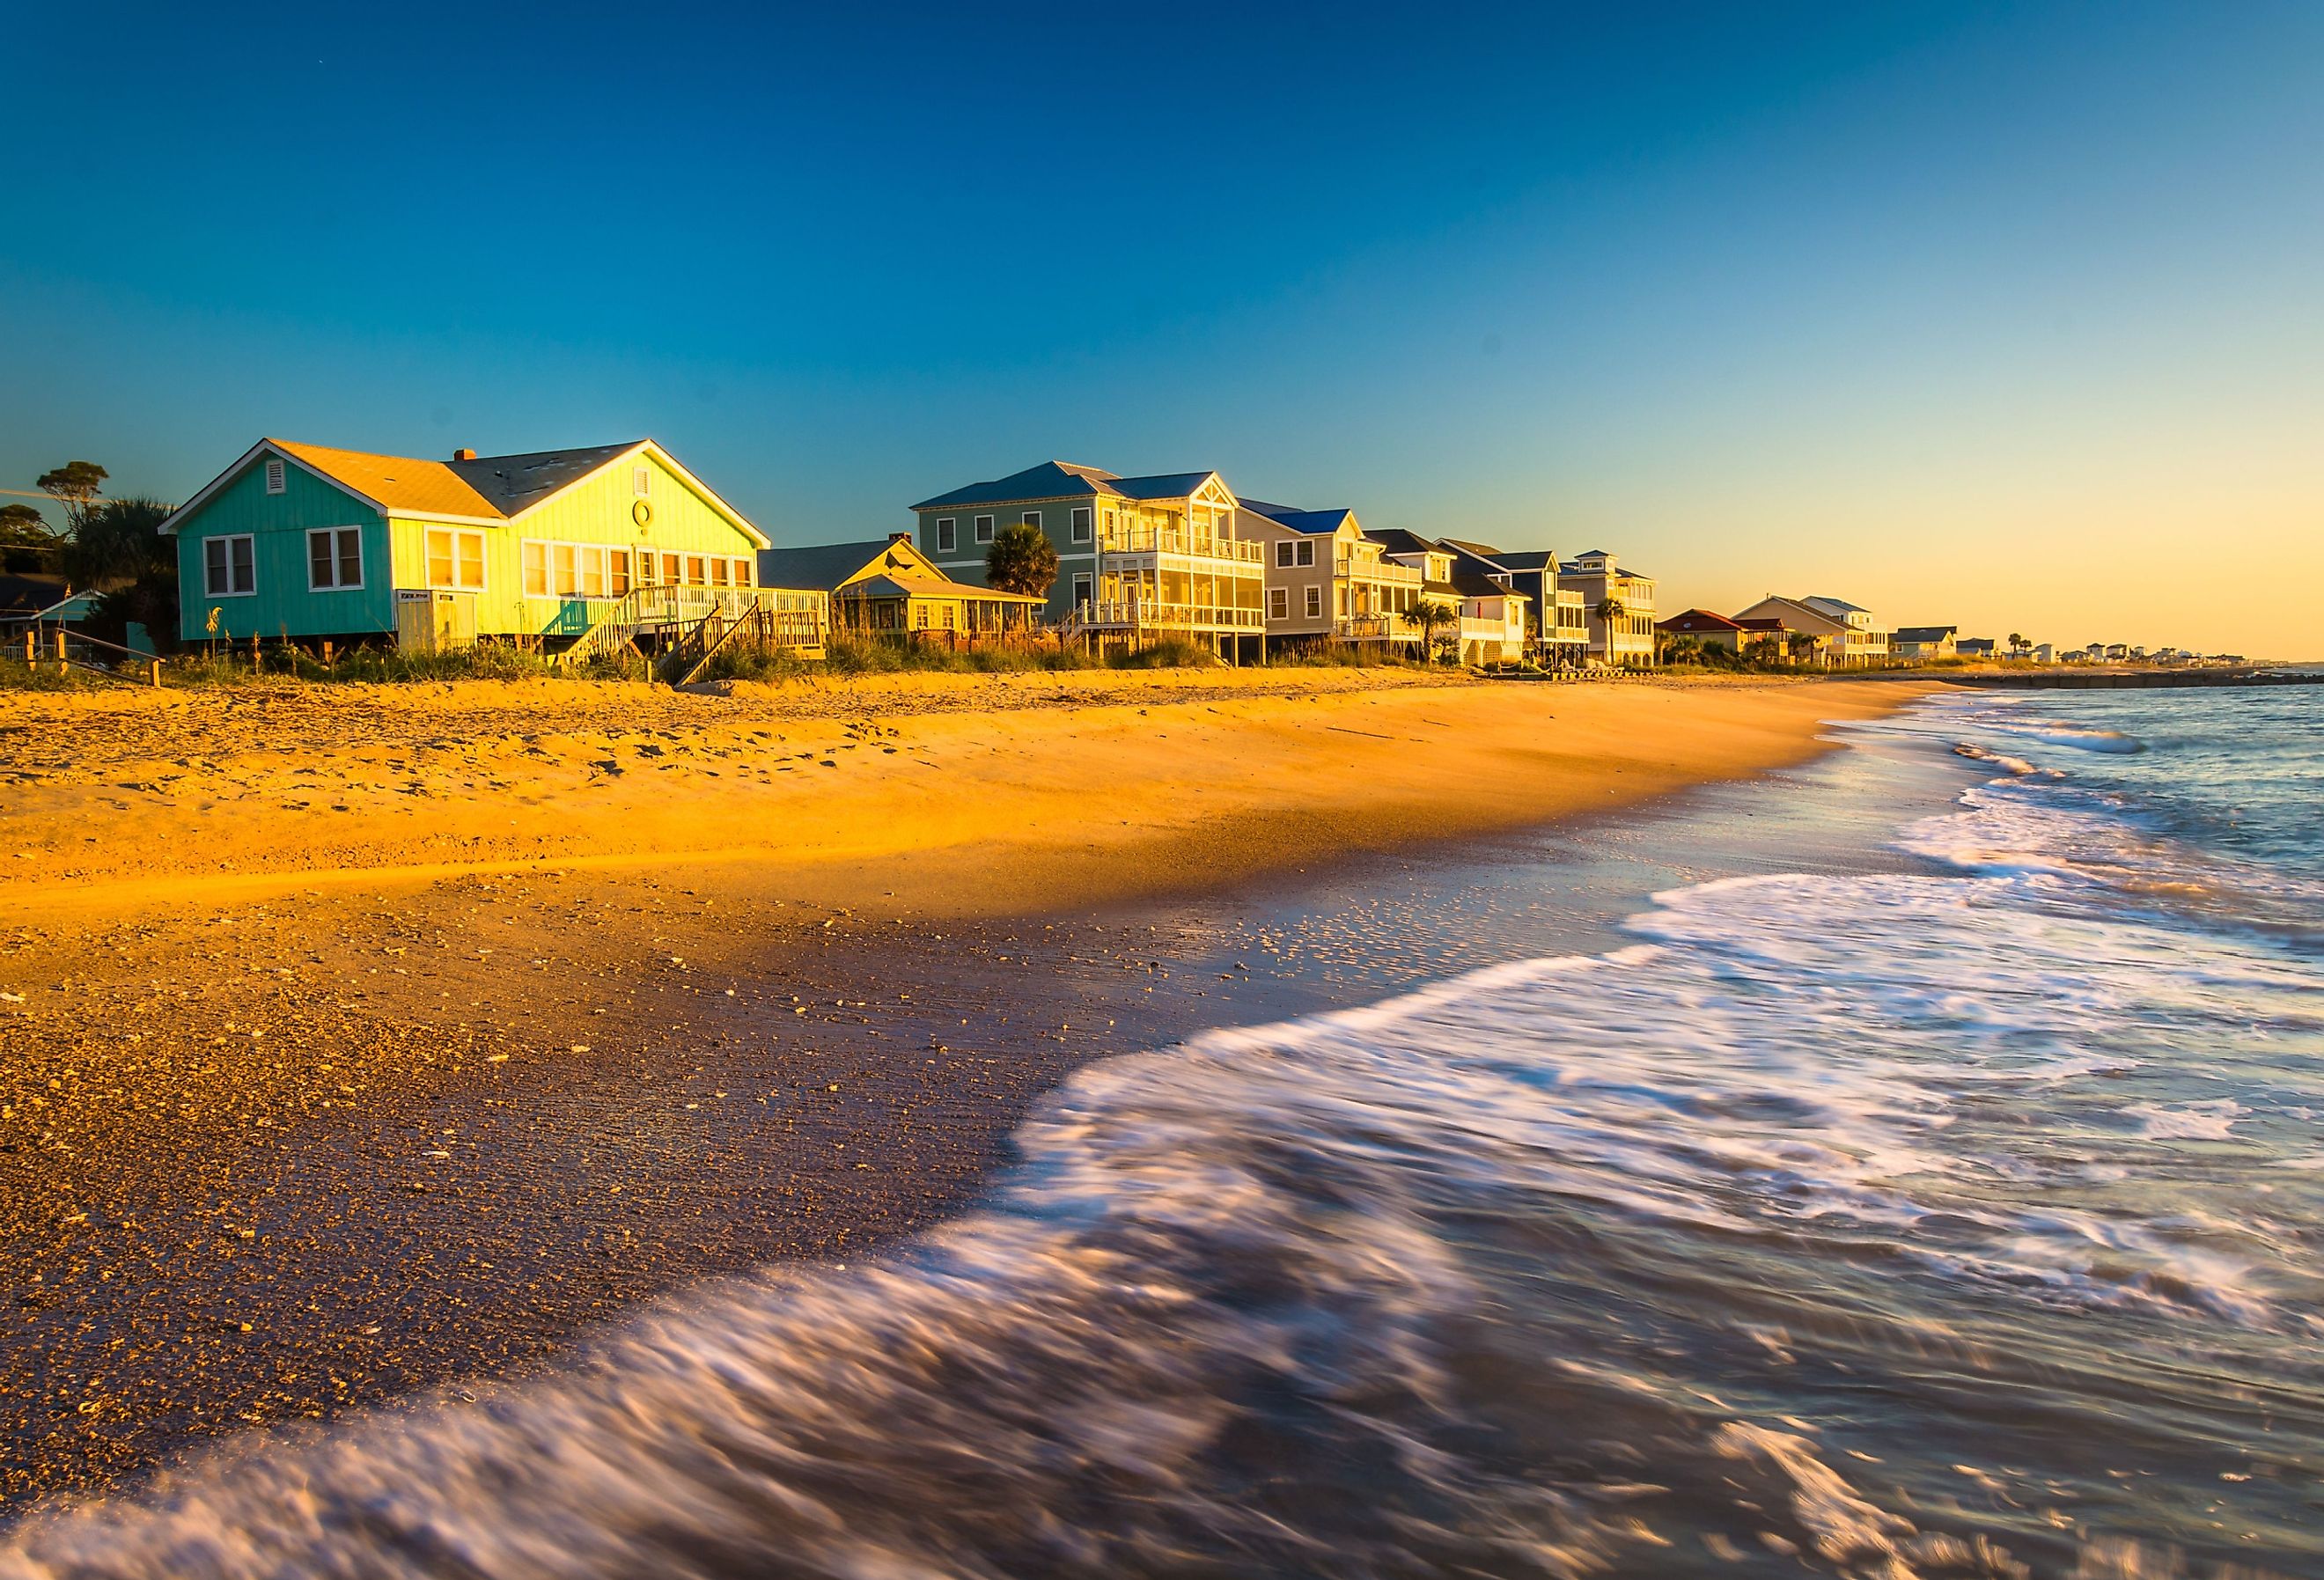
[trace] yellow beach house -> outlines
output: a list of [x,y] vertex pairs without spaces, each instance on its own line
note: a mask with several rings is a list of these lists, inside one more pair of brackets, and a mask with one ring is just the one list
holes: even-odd
[[409,648],[457,645],[483,637],[519,638],[555,651],[593,633],[782,605],[787,621],[798,624],[809,606],[759,586],[755,557],[770,541],[755,525],[652,440],[483,457],[467,448],[434,461],[270,439],[261,440],[168,518],[161,530],[179,544],[181,639],[392,641]]

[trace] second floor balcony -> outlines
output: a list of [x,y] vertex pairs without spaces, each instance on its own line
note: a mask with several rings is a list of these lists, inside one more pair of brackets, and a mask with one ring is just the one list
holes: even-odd
[[1101,535],[1099,546],[1107,556],[1155,555],[1213,560],[1255,567],[1263,563],[1263,543],[1190,530],[1183,527],[1151,526],[1109,529]]
[[1091,629],[1159,631],[1263,631],[1265,623],[1260,609],[1205,604],[1168,602],[1139,598],[1086,600],[1075,607],[1074,617],[1082,626]]
[[1419,568],[1390,560],[1342,555],[1334,559],[1333,574],[1339,578],[1386,587],[1420,587],[1425,578]]

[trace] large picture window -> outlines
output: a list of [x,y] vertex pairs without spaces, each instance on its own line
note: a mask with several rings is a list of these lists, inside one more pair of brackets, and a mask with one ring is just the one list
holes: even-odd
[[364,586],[361,528],[355,527],[313,529],[307,532],[310,591],[358,590]]
[[642,586],[746,587],[754,584],[755,560],[750,557],[684,555],[595,544],[527,540],[520,547],[525,595],[530,597],[618,598]]
[[485,585],[484,534],[477,531],[430,527],[425,533],[428,586],[433,589],[482,591]]
[[207,597],[250,596],[255,593],[254,561],[254,539],[250,533],[211,537],[206,540],[204,549],[205,589]]

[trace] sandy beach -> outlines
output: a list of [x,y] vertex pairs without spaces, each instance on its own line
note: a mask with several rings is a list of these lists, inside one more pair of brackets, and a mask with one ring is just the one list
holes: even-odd
[[0,703],[1,869],[1,1262],[14,1333],[0,1371],[6,1501],[108,1483],[184,1445],[255,1423],[292,1422],[532,1363],[638,1300],[699,1277],[796,1256],[844,1260],[930,1223],[975,1193],[1030,1100],[1076,1065],[1204,1024],[1222,979],[1138,910],[1309,870],[1359,872],[1367,856],[1612,809],[1813,756],[1821,721],[1879,714],[1924,688],[1868,682],[1531,686],[1333,670],[922,678],[699,694],[562,683],[32,696]]

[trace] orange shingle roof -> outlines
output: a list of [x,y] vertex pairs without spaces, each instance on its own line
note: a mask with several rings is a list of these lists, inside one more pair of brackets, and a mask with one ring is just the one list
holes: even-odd
[[446,463],[344,450],[272,439],[269,443],[336,481],[390,509],[491,520],[507,520],[506,514],[474,488]]

